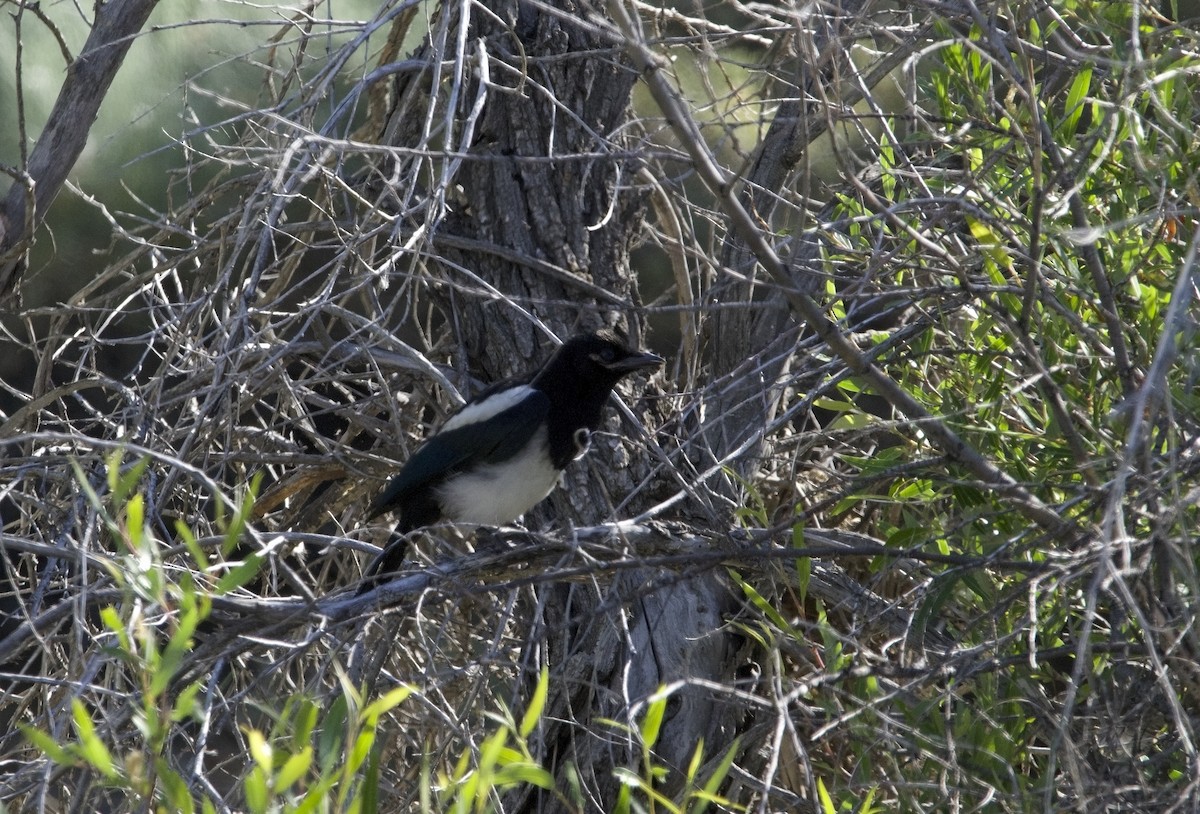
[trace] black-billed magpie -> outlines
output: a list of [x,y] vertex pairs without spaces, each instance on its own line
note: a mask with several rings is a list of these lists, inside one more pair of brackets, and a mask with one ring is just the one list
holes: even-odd
[[[368,520],[386,512],[399,512],[398,535],[443,519],[480,525],[504,525],[523,514],[552,492],[563,469],[588,449],[590,434],[599,426],[604,405],[617,382],[628,373],[662,364],[664,360],[656,354],[631,349],[608,330],[575,336],[564,343],[539,371],[490,386],[461,407],[411,456],[370,507]],[[405,558],[406,540],[398,536],[369,567],[360,594],[376,585],[379,575],[396,570]]]

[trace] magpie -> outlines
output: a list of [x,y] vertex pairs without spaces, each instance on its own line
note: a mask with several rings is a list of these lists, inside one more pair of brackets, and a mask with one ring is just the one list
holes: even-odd
[[399,514],[395,537],[367,570],[359,594],[374,588],[381,575],[396,570],[404,560],[407,544],[404,534],[443,519],[493,527],[513,521],[546,497],[553,489],[566,466],[587,451],[591,434],[599,426],[604,405],[617,382],[628,373],[661,365],[664,359],[656,354],[631,349],[609,330],[575,336],[565,342],[538,371],[490,386],[462,406],[409,458],[369,508],[368,521],[388,512]]

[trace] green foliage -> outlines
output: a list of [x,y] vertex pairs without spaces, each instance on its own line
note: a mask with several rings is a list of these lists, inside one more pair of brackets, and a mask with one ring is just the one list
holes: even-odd
[[[550,688],[549,672],[544,669],[520,721],[505,707],[487,717],[492,725],[477,746],[464,747],[452,765],[438,771],[433,787],[436,810],[451,812],[489,812],[498,810],[497,803],[502,793],[527,784],[549,791],[562,811],[588,810],[572,778],[575,774],[570,766],[565,767],[566,788],[557,787],[553,774],[539,762],[529,739],[540,726]],[[731,811],[741,808],[718,794],[740,749],[740,741],[730,744],[714,765],[706,766],[707,754],[703,743],[697,744],[683,776],[676,776],[655,757],[654,748],[661,738],[672,691],[664,689],[647,699],[645,710],[635,729],[613,720],[599,722],[636,739],[641,749],[637,766],[617,769],[622,788],[614,812],[655,810],[680,814],[702,814],[715,804]],[[662,790],[668,785],[679,790],[671,794]]]
[[192,812],[198,808],[182,774],[171,762],[169,743],[177,724],[201,719],[199,697],[204,685],[200,679],[180,680],[197,631],[211,611],[211,600],[186,570],[173,582],[162,561],[163,546],[146,521],[143,495],[137,490],[149,463],[145,457],[125,468],[121,449],[112,451],[107,462],[107,495],[102,497],[91,488],[77,465],[78,483],[112,537],[116,554],[107,567],[123,598],[99,609],[103,650],[122,670],[130,701],[127,709],[139,741],[135,744],[111,742],[93,721],[93,705],[80,696],[71,698],[74,737],[60,742],[50,733],[27,724],[20,725],[26,736],[50,761],[61,766],[83,767],[97,774],[105,784],[126,791],[132,798],[165,811]]
[[817,778],[817,791],[820,814],[880,814],[887,810],[874,804],[875,789],[871,789],[861,798],[857,795],[847,798],[839,804],[834,801],[823,779]]
[[[683,778],[672,778],[668,769],[659,762],[652,751],[662,733],[662,726],[671,693],[666,687],[648,699],[643,717],[637,727],[638,740],[642,747],[640,772],[618,768],[618,778],[623,785],[614,811],[618,814],[634,811],[662,811],[671,814],[701,814],[714,804],[729,810],[741,811],[745,808],[717,794],[732,768],[733,761],[740,748],[740,740],[734,740],[705,778],[700,774],[705,762],[705,745],[702,741],[696,745]],[[682,785],[681,791],[672,797],[661,791],[662,784],[669,780]],[[609,723],[616,728],[626,729],[613,721]]]
[[265,709],[273,723],[268,731],[251,728],[245,732],[253,764],[245,778],[243,786],[247,809],[255,814],[275,812],[378,811],[379,763],[385,749],[379,738],[381,720],[407,700],[416,690],[408,685],[397,686],[372,701],[344,682],[342,693],[325,704],[307,696],[292,696],[279,708]]
[[[181,735],[179,727],[206,720],[201,698],[208,678],[184,676],[198,631],[212,612],[212,597],[226,595],[255,577],[262,558],[253,556],[226,569],[218,579],[209,578],[215,565],[185,524],[177,525],[185,549],[194,560],[194,569],[168,569],[163,560],[164,547],[147,522],[140,483],[147,469],[147,457],[125,467],[120,449],[108,456],[107,495],[98,494],[76,466],[79,484],[111,536],[116,555],[109,561],[110,576],[121,591],[121,600],[99,608],[103,653],[119,665],[130,701],[126,706],[137,740],[113,740],[113,730],[96,725],[97,710],[108,708],[106,693],[93,700],[71,697],[72,734],[64,739],[26,723],[20,726],[29,742],[54,765],[92,771],[106,785],[159,812],[215,811],[215,801],[199,794],[173,759],[171,741]],[[342,696],[335,696],[326,711],[322,700],[299,694],[263,711],[271,723],[267,730],[248,726],[243,733],[251,761],[240,790],[247,810],[255,813],[276,812],[377,811],[378,762],[381,751],[376,739],[381,719],[411,696],[413,688],[401,685],[368,702],[345,683]],[[245,532],[260,480],[254,477],[229,518],[219,512],[217,526],[223,531],[218,553],[232,553]]]
[[[120,589],[121,599],[98,610],[104,654],[121,670],[108,684],[125,683],[132,729],[97,725],[97,714],[112,722],[111,692],[70,698],[72,733],[65,738],[29,724],[20,724],[29,743],[54,765],[92,772],[104,785],[123,792],[132,806],[164,812],[215,811],[219,801],[200,793],[173,758],[173,739],[191,737],[180,730],[207,721],[202,698],[209,678],[187,675],[188,658],[195,646],[198,631],[212,613],[212,597],[226,595],[255,577],[260,558],[252,557],[225,570],[218,579],[209,577],[216,565],[186,526],[178,525],[185,549],[194,560],[194,569],[169,569],[162,560],[165,547],[147,524],[139,484],[148,468],[146,457],[126,467],[119,449],[108,457],[108,495],[98,495],[77,467],[80,485],[112,537],[116,553],[109,564],[110,575]],[[252,814],[378,810],[379,761],[384,748],[377,738],[381,721],[412,695],[414,688],[403,684],[369,700],[344,680],[339,694],[324,699],[300,693],[259,708],[265,727],[247,725],[242,732],[250,760],[237,795]],[[253,479],[230,517],[219,514],[217,524],[222,531],[217,553],[234,551],[245,532],[260,479]],[[539,697],[544,704],[546,689],[542,684]]]
[[[1194,344],[1194,327],[1164,333],[1164,322],[1181,274],[1192,274],[1188,241],[1195,226],[1200,158],[1196,133],[1200,79],[1195,30],[1163,24],[1146,5],[1072,2],[1044,15],[1025,3],[1001,3],[1007,30],[941,26],[917,69],[919,100],[935,131],[910,131],[908,140],[879,139],[877,174],[868,193],[843,189],[830,220],[849,224],[826,243],[826,267],[835,273],[865,268],[914,293],[923,328],[877,356],[878,363],[932,414],[949,422],[971,448],[1085,530],[1108,528],[1119,515],[1130,547],[1152,559],[1147,540],[1190,539],[1198,517],[1166,492],[1189,489],[1173,459],[1196,411],[1194,363],[1170,365],[1158,391],[1167,402],[1151,443],[1130,460],[1130,403],[1162,347],[1180,354]],[[914,428],[897,421],[897,441],[862,454],[852,441],[884,420],[859,413],[843,389],[816,402],[838,417],[823,428],[855,487],[840,491],[834,514],[920,564],[921,581],[886,556],[843,563],[885,595],[899,578],[896,602],[914,610],[908,635],[917,642],[945,631],[959,646],[988,652],[996,661],[968,677],[916,680],[894,696],[847,676],[810,697],[841,725],[840,760],[815,757],[818,799],[824,812],[852,810],[868,787],[905,810],[931,810],[946,801],[921,789],[938,782],[963,789],[960,801],[992,797],[1009,811],[1039,807],[1054,779],[1063,734],[1047,724],[1060,702],[1125,695],[1112,681],[1112,658],[1097,654],[1083,667],[1060,654],[1121,645],[1136,649],[1157,638],[1129,593],[1101,590],[1095,574],[1114,556],[1041,534],[1001,490],[977,482],[952,466],[911,467],[909,462],[941,454]],[[871,663],[872,648],[842,633],[850,623],[803,589],[798,613],[781,613],[778,601],[742,587],[749,604],[761,614],[756,639],[809,646],[824,675]],[[1194,607],[1196,557],[1156,561],[1160,579],[1183,587],[1162,605]],[[1035,55],[1061,53],[1063,35],[1103,46],[1103,60],[1075,52],[1052,69]],[[1179,752],[1159,752],[1161,741],[1140,730],[1167,769],[1155,777],[1188,777]],[[1126,501],[1108,490],[1126,467],[1148,477]],[[1157,596],[1161,584],[1128,570],[1115,580],[1140,583],[1140,598]],[[1086,677],[1074,696],[1065,696],[1063,668]],[[796,583],[807,586],[812,575],[801,569]]]
[[518,786],[531,785],[550,791],[555,791],[554,777],[537,761],[528,740],[539,724],[549,689],[549,673],[543,668],[533,696],[519,724],[509,710],[502,708],[499,713],[489,716],[496,727],[486,734],[478,749],[465,748],[451,769],[439,773],[437,784],[438,810],[458,813],[494,811],[495,795]]

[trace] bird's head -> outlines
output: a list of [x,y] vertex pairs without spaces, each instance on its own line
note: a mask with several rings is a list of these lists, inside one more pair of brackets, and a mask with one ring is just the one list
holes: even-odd
[[557,351],[547,367],[583,380],[596,383],[610,390],[621,377],[638,370],[657,367],[665,361],[656,354],[631,348],[612,332],[605,331],[577,335],[566,341]]

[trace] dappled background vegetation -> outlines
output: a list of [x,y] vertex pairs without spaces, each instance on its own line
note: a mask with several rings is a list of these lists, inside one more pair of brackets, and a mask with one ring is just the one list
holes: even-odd
[[[5,316],[0,511],[5,566],[0,800],[14,810],[905,810],[1194,810],[1198,800],[1197,358],[1197,28],[1174,4],[913,1],[806,7],[715,5],[282,7],[254,13],[198,5],[181,29],[144,30],[120,78],[133,88],[168,64],[182,73],[105,120],[36,239],[20,308]],[[520,532],[435,528],[419,540],[408,573],[371,596],[352,597],[364,561],[389,532],[363,517],[382,480],[465,395],[546,358],[556,335],[612,323],[670,358],[663,375],[627,388],[608,432]],[[6,84],[25,89],[24,127],[36,140],[59,49],[26,46]],[[44,37],[54,23],[68,52],[83,38],[51,10],[12,5],[7,37]],[[211,49],[175,57],[178,33],[207,32]],[[12,128],[3,132],[4,165],[21,165]]]

